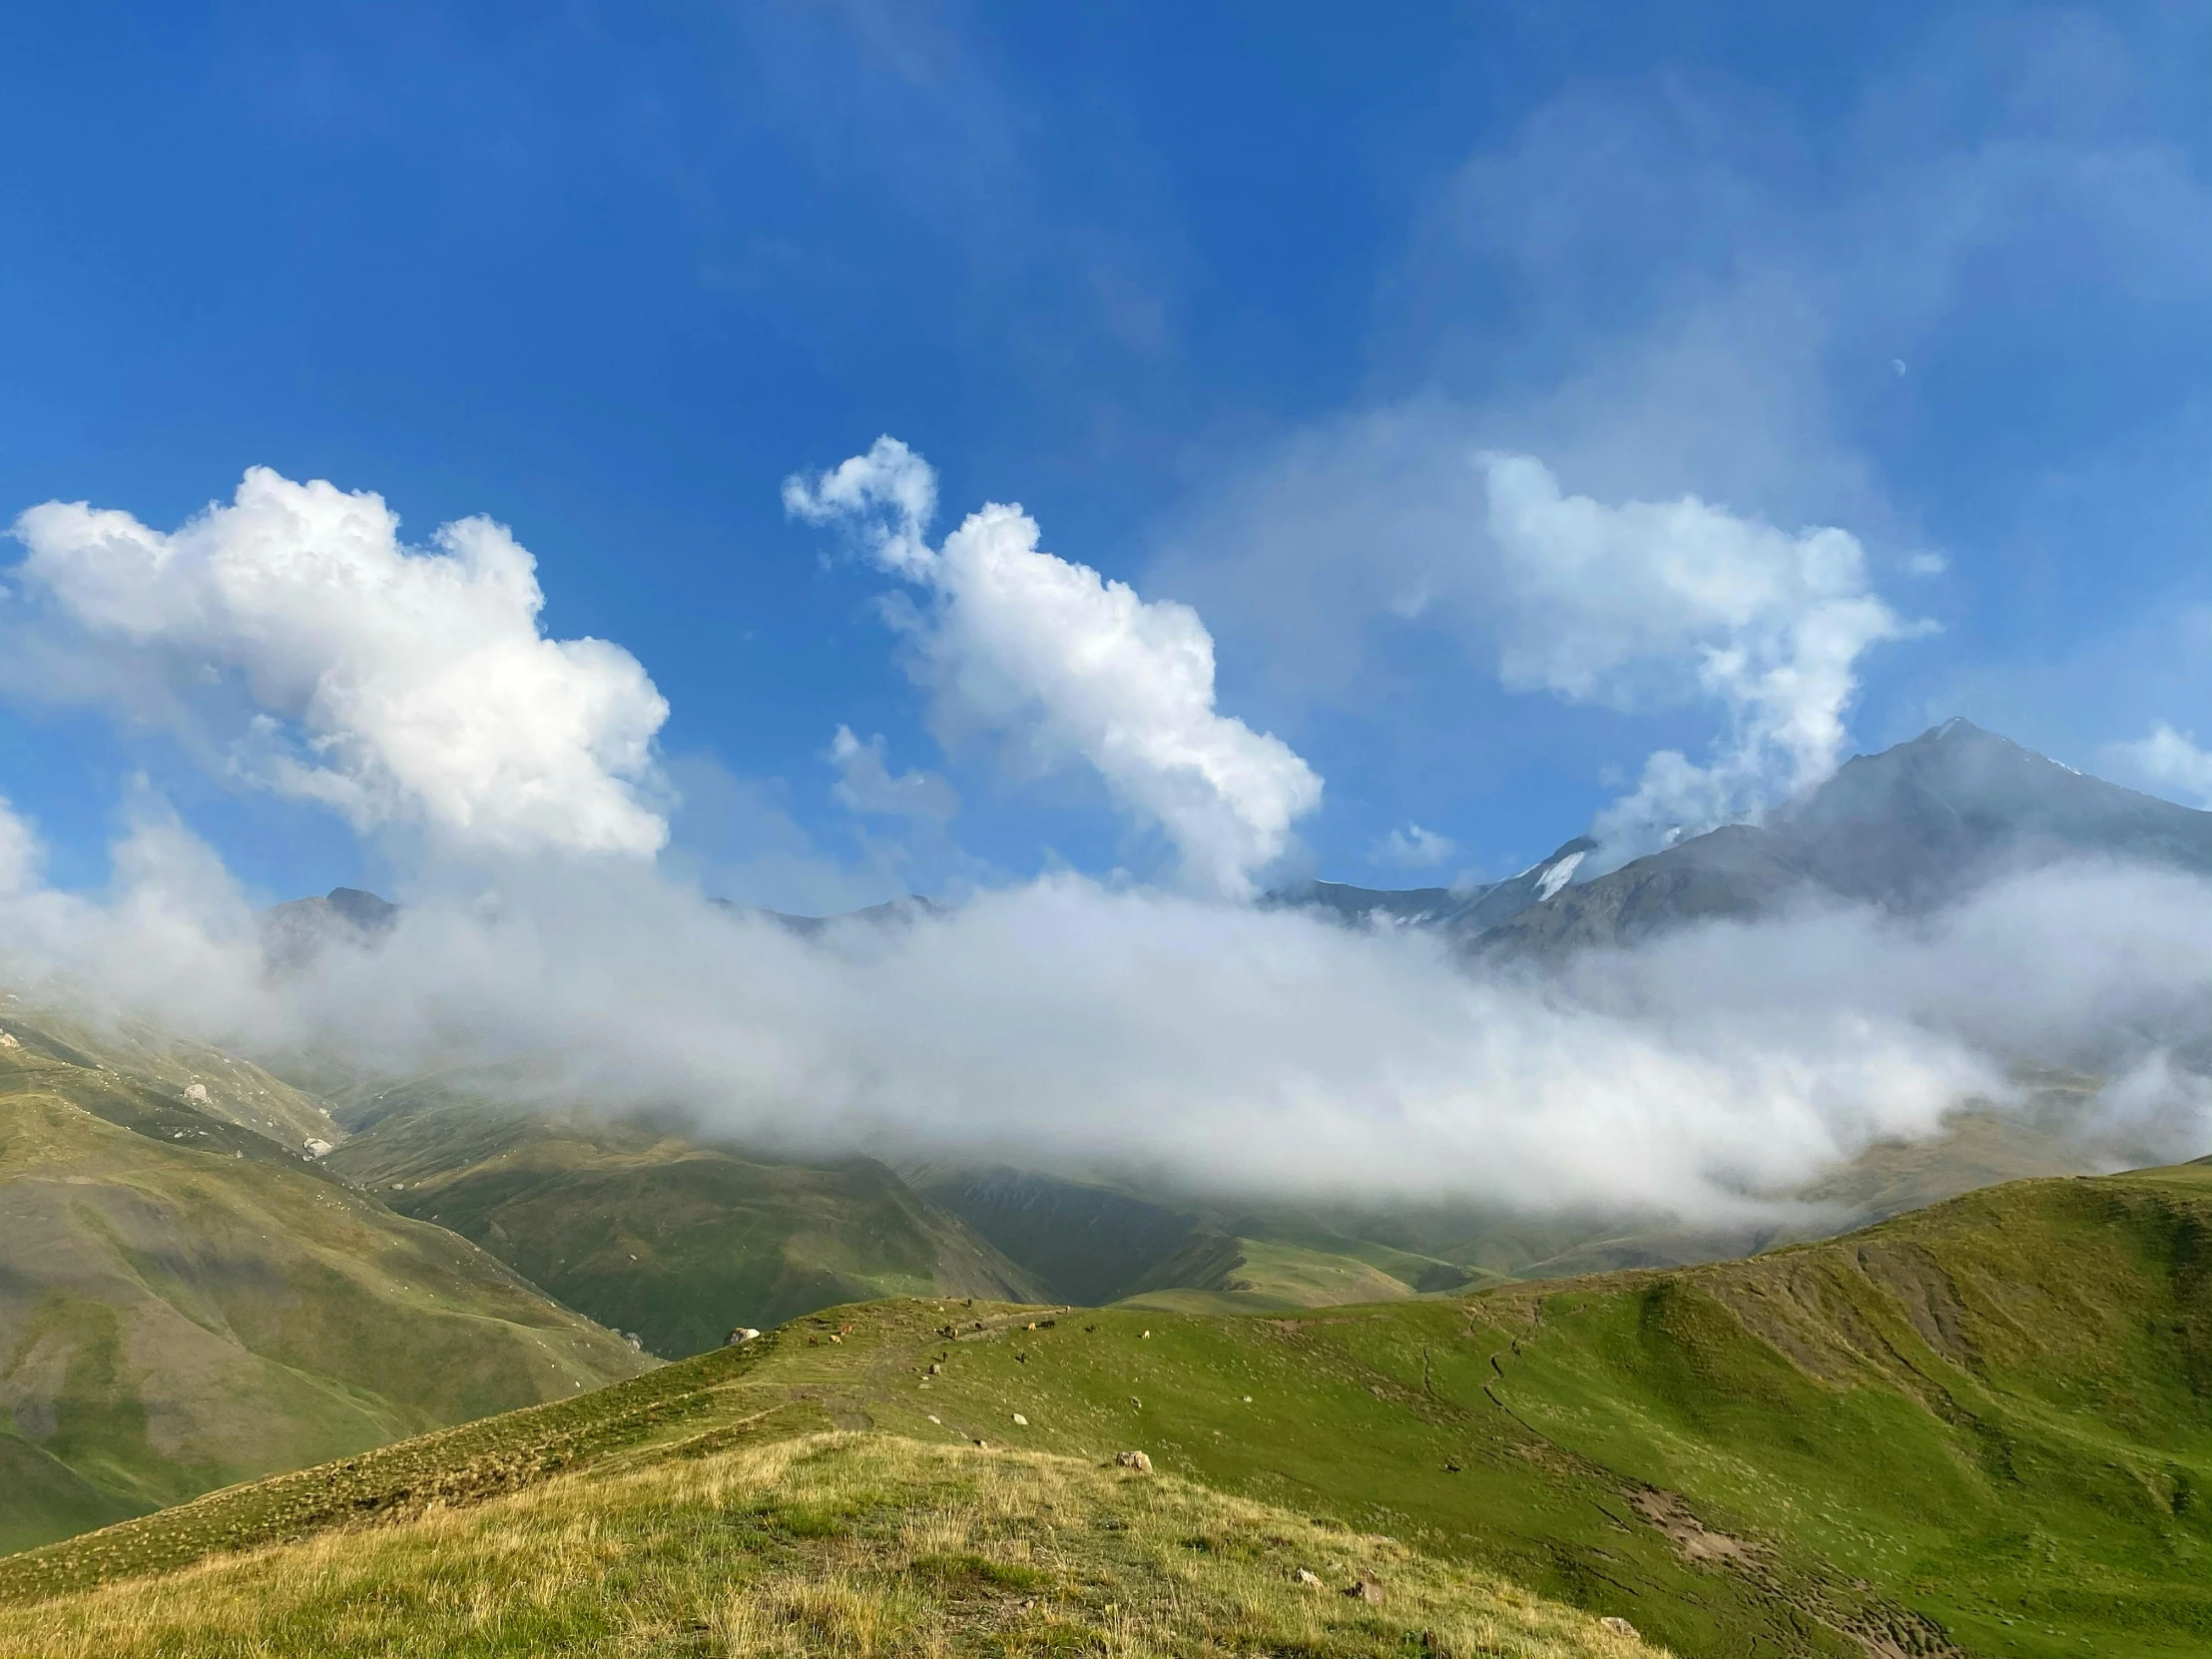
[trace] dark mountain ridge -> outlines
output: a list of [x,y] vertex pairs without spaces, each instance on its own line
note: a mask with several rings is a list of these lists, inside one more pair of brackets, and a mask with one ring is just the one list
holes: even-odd
[[1583,947],[1624,945],[1697,920],[1756,918],[1811,897],[1870,903],[1905,914],[1927,913],[2004,874],[2088,856],[2212,873],[2212,816],[2091,777],[1956,717],[1877,755],[1855,757],[1809,796],[1776,811],[1764,823],[1724,826],[1587,879],[1573,879],[1594,842],[1579,837],[1524,873],[1437,907],[1428,888],[1394,893],[1308,882],[1273,895],[1275,903],[1322,908],[1348,918],[1379,915],[1441,931],[1463,950],[1479,956],[1554,959]]
[[1535,864],[1505,880],[1466,888],[1376,889],[1315,879],[1296,883],[1262,896],[1262,908],[1304,908],[1323,912],[1352,925],[1381,920],[1410,926],[1434,927],[1458,934],[1479,934],[1561,890],[1597,843],[1588,836],[1575,836]]

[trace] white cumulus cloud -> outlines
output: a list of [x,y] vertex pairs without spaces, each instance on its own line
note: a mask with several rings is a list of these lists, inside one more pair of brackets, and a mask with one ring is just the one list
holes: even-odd
[[784,482],[783,499],[788,513],[814,524],[844,522],[858,527],[876,561],[898,575],[923,580],[935,566],[936,556],[926,543],[926,530],[936,510],[937,486],[935,470],[903,442],[887,435],[879,436],[866,454],[850,457],[813,481],[795,475]]
[[1039,526],[1016,505],[986,504],[931,550],[924,538],[935,495],[934,474],[914,451],[888,437],[815,480],[795,478],[785,485],[786,507],[807,521],[849,523],[884,569],[924,586],[926,602],[903,613],[917,676],[935,698],[941,726],[994,732],[1039,772],[1085,762],[1129,815],[1160,830],[1178,850],[1186,878],[1200,888],[1239,897],[1252,892],[1255,873],[1284,853],[1295,822],[1319,804],[1323,782],[1288,745],[1216,710],[1214,640],[1194,609],[1169,601],[1145,601],[1128,586],[1039,548]]
[[1673,501],[1609,504],[1564,492],[1546,465],[1524,454],[1485,454],[1488,529],[1497,548],[1506,599],[1500,623],[1500,673],[1507,685],[1625,709],[1693,690],[1724,705],[1731,730],[1706,766],[1670,750],[1651,756],[1637,790],[1599,817],[1597,831],[1615,859],[1724,823],[1750,818],[1778,798],[1810,788],[1834,772],[1849,741],[1844,718],[1859,689],[1858,661],[1871,646],[1916,632],[1872,590],[1861,543],[1844,529],[1816,527],[1793,534],[1687,495]]
[[[480,516],[440,526],[427,550],[400,543],[397,518],[379,497],[252,468],[228,505],[213,505],[172,533],[157,532],[126,512],[55,501],[23,513],[13,530],[28,551],[19,576],[75,630],[63,644],[48,630],[40,651],[78,659],[63,695],[124,698],[129,680],[157,672],[173,719],[227,691],[242,695],[248,713],[218,740],[233,769],[265,786],[331,806],[360,828],[408,822],[448,841],[506,851],[545,849],[651,855],[666,841],[666,824],[640,793],[658,782],[651,746],[668,708],[636,658],[604,640],[544,638],[535,561],[506,528]],[[86,670],[87,660],[128,666],[112,686]]]

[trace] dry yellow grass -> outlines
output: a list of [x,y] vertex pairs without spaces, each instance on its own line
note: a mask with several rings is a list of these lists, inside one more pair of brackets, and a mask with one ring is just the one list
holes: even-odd
[[[237,1659],[511,1655],[925,1656],[982,1653],[1155,1656],[1431,1654],[1470,1659],[1633,1659],[1659,1651],[1586,1615],[1396,1544],[1162,1476],[1134,1475],[1062,1457],[922,1444],[882,1434],[824,1434],[619,1473],[561,1479],[477,1506],[364,1526],[0,1612],[0,1652],[29,1659]],[[1380,1587],[1380,1602],[1343,1593],[1363,1577]]]

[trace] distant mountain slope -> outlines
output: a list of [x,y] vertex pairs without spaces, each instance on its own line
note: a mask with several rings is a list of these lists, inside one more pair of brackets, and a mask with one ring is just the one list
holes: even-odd
[[[708,1561],[743,1547],[781,1444],[796,1458],[901,1440],[965,1458],[989,1442],[970,1500],[1033,1516],[1032,1543],[1049,1567],[1062,1543],[1042,1524],[1047,1460],[1144,1450],[1159,1472],[1308,1516],[1222,1539],[1187,1531],[1176,1546],[1202,1561],[1226,1549],[1318,1548],[1340,1525],[1379,1526],[1428,1552],[1629,1623],[1678,1654],[1718,1659],[2120,1656],[2177,1659],[2212,1651],[2212,1165],[2021,1183],[1976,1193],[1839,1240],[1698,1269],[1616,1275],[1307,1315],[1191,1316],[1152,1308],[1067,1312],[909,1301],[838,1310],[607,1389],[254,1485],[0,1564],[0,1644],[60,1652],[89,1619],[126,1634],[132,1617],[189,1618],[194,1577],[68,1599],[86,1588],[377,1517],[320,1556],[335,1565],[411,1526],[463,1544],[441,1619],[535,1617],[537,1576],[471,1541],[528,1522],[526,1502],[467,1513],[468,1503],[542,1490],[573,1538],[627,1537],[627,1479],[664,1479],[758,1448],[693,1529],[657,1536],[652,1559]],[[949,1506],[942,1491],[907,1497],[886,1464],[847,1501],[818,1501],[757,1546],[842,1540],[928,1527]],[[904,1579],[917,1611],[968,1591],[917,1570]],[[1364,1646],[1277,1645],[1312,1652],[1415,1651],[1388,1631]],[[1205,1651],[1213,1628],[1191,1628],[1164,1651]],[[220,1569],[226,1587],[265,1567],[252,1558]],[[409,1633],[436,1641],[460,1627],[436,1622]],[[1300,1562],[1262,1553],[1279,1580]],[[1050,1517],[1084,1534],[1072,1507]]]
[[[377,1445],[428,1428],[597,1386],[647,1364],[615,1337],[557,1306],[462,1239],[393,1215],[281,1145],[218,1112],[297,1114],[253,1067],[141,1032],[106,1046],[81,1026],[62,1035],[11,1011],[0,1046],[0,1547],[21,1547],[234,1481]],[[208,1101],[187,1097],[183,1076],[208,1080]]]
[[925,895],[908,894],[859,909],[824,916],[806,915],[770,910],[758,912],[802,936],[815,938],[855,924],[890,928],[901,927],[943,915],[946,907]]
[[1771,830],[1799,848],[1824,884],[1840,893],[1906,908],[1921,908],[1950,897],[1994,871],[2079,854],[2105,855],[2212,873],[2212,816],[2087,776],[1956,718],[1878,756],[1855,758],[1805,801],[1776,814]]
[[906,1171],[909,1181],[932,1202],[959,1217],[1032,1278],[1044,1295],[1078,1305],[1102,1305],[1131,1294],[1182,1253],[1220,1241],[1223,1235],[1194,1213],[1112,1188],[1000,1166],[980,1169],[927,1165]]
[[734,1326],[767,1327],[831,1304],[901,1293],[1024,1299],[1041,1294],[1031,1279],[955,1218],[932,1206],[883,1165],[858,1156],[827,1167],[751,1159],[667,1131],[496,1105],[426,1080],[376,1092],[373,1120],[329,1161],[401,1212],[453,1229],[591,1317],[639,1336],[650,1353],[675,1359],[719,1345]]
[[2212,873],[2212,817],[2083,775],[1958,719],[1877,755],[1856,757],[1805,800],[1775,814],[1765,825],[1725,827],[1581,883],[1482,929],[1452,928],[1455,938],[1483,953],[1551,957],[1583,946],[1626,944],[1691,920],[1758,916],[1803,893],[1872,903],[1908,913],[1932,909],[2002,873],[2083,855],[2146,862]]
[[1874,903],[1909,913],[1934,908],[1998,875],[2070,857],[2106,857],[2212,873],[2212,816],[2089,777],[1955,718],[1878,755],[1856,757],[1806,799],[1777,811],[1764,824],[1725,826],[1586,880],[1574,880],[1597,843],[1580,836],[1511,880],[1459,892],[1435,888],[1383,890],[1307,880],[1268,895],[1267,904],[1308,908],[1350,921],[1378,917],[1442,933],[1465,951],[1493,957],[1551,960],[1580,948],[1628,944],[1689,922],[1762,916],[1804,895]]
[[126,1076],[222,1121],[251,1130],[296,1153],[313,1140],[335,1145],[346,1134],[319,1098],[235,1055],[169,1034],[138,1020],[89,1022],[50,1008],[26,1008],[14,994],[0,995],[0,1030],[14,1023],[36,1031],[42,1053],[89,1070]]
[[1403,923],[1431,922],[1459,908],[1466,896],[1446,886],[1405,889],[1376,889],[1316,879],[1292,884],[1264,895],[1259,901],[1262,908],[1302,908],[1331,913],[1349,921],[1364,921],[1374,916]]
[[1457,1289],[1483,1274],[1422,1253],[1403,1250],[1344,1229],[1374,1223],[1375,1216],[1333,1210],[1327,1219],[1286,1206],[1262,1215],[1224,1206],[1181,1206],[1122,1189],[1005,1167],[923,1166],[907,1171],[909,1179],[933,1201],[959,1215],[1056,1298],[1075,1305],[1101,1306],[1140,1296],[1150,1305],[1222,1310],[1311,1307]]
[[332,945],[360,946],[374,943],[396,924],[400,907],[374,893],[350,887],[337,887],[322,895],[281,902],[263,911],[259,918],[264,953],[273,967],[280,971],[301,965]]
[[1261,899],[1262,908],[1306,908],[1353,924],[1380,919],[1403,925],[1436,928],[1460,936],[1476,936],[1565,887],[1596,843],[1585,836],[1575,836],[1538,863],[1505,880],[1466,888],[1375,889],[1313,879],[1272,891]]

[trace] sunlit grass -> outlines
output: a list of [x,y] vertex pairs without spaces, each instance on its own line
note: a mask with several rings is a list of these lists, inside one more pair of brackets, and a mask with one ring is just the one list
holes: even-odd
[[[1624,1659],[1657,1651],[1586,1616],[1465,1568],[1432,1560],[1400,1545],[1163,1476],[1130,1475],[1066,1457],[926,1445],[878,1433],[810,1436],[611,1476],[563,1478],[465,1509],[436,1509],[399,1524],[335,1530],[179,1572],[0,1611],[0,1652],[29,1659],[261,1659],[267,1656],[687,1655],[892,1656],[979,1653],[1146,1655],[1448,1655],[1460,1659]],[[1381,1586],[1380,1603],[1343,1593],[1363,1577]]]

